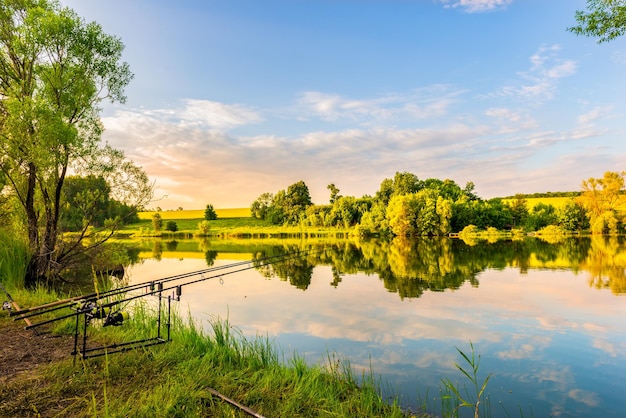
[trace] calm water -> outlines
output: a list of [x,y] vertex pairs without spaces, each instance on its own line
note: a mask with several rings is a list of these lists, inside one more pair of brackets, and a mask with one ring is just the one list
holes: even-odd
[[488,388],[491,416],[623,416],[626,404],[626,245],[622,237],[598,237],[549,242],[531,237],[521,241],[467,242],[456,239],[432,240],[396,240],[390,243],[349,241],[269,240],[141,242],[140,262],[128,268],[127,275],[135,283],[273,255],[312,248],[318,251],[296,260],[227,275],[184,287],[180,304],[183,312],[187,309],[208,328],[211,318],[226,318],[248,336],[269,336],[283,351],[286,360],[296,351],[311,363],[324,363],[332,352],[348,360],[357,372],[373,369],[409,407],[427,399],[432,409],[437,410],[441,377],[467,384],[453,363],[463,363],[455,347],[470,353],[470,340],[481,357],[480,379],[493,372]]

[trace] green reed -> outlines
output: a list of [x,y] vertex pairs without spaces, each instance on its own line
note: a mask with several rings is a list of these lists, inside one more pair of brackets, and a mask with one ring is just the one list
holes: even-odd
[[[493,373],[489,373],[485,379],[481,381],[478,377],[481,355],[476,356],[473,344],[470,340],[470,355],[465,353],[456,346],[456,349],[464,361],[464,366],[455,362],[456,367],[467,380],[471,383],[469,389],[465,384],[462,392],[449,378],[441,379],[445,389],[454,396],[454,398],[449,394],[442,396],[442,402],[451,398],[456,403],[455,410],[463,407],[467,407],[473,409],[475,418],[479,418],[480,405],[484,403],[484,394],[488,383]],[[442,403],[442,406],[449,406]],[[487,401],[486,406],[490,406]]]

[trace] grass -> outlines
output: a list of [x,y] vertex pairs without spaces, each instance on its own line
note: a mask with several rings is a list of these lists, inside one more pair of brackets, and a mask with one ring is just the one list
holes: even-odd
[[7,287],[20,287],[23,281],[18,278],[24,278],[29,258],[28,243],[19,240],[0,229],[0,283]]
[[[209,236],[218,237],[276,237],[299,236],[346,236],[352,233],[352,229],[329,227],[310,227],[275,225],[266,220],[249,217],[233,217],[231,218],[220,218],[216,220],[208,221],[210,225]],[[204,219],[182,218],[172,218],[167,220],[176,222],[178,231],[174,232],[165,231],[165,224],[160,232],[156,233],[153,228],[151,219],[144,219],[137,223],[126,225],[117,231],[117,237],[150,237],[154,236],[168,238],[199,236],[198,225]],[[173,214],[185,211],[177,211]]]
[[[281,416],[298,417],[403,417],[408,415],[397,405],[386,403],[372,373],[356,377],[347,361],[329,355],[324,363],[309,365],[302,356],[294,355],[292,360],[284,362],[284,354],[266,337],[247,338],[228,321],[217,318],[210,323],[210,332],[204,333],[197,324],[175,314],[172,343],[132,350],[125,353],[81,360],[76,365],[69,359],[44,367],[31,376],[22,376],[7,383],[0,390],[0,397],[9,400],[0,407],[0,415],[10,416],[19,411],[55,411],[56,416],[82,416],[187,417],[205,416],[222,417],[246,416],[242,411],[210,394],[213,389],[267,417]],[[133,318],[123,326],[91,329],[90,344],[146,338],[154,333],[156,318],[151,308],[142,305],[133,311]],[[0,317],[0,324],[8,319]]]

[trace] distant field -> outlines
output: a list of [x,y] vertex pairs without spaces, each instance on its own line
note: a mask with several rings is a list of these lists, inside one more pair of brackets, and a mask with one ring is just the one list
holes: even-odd
[[[573,197],[543,197],[539,198],[525,198],[527,205],[528,209],[532,209],[535,206],[540,203],[553,205],[557,209],[558,209],[564,206]],[[621,204],[617,206],[617,211],[626,211],[626,197],[622,196]],[[513,199],[505,199],[504,202],[509,203],[513,202]]]
[[[184,219],[204,219],[204,210],[173,210],[171,211],[162,211],[158,212],[164,220],[177,219],[177,220]],[[215,209],[218,218],[242,218],[251,217],[250,208],[230,208],[228,209]],[[139,212],[139,219],[144,220],[150,220],[157,211],[152,211],[148,212]]]
[[564,206],[568,201],[572,199],[571,197],[545,197],[541,198],[526,198],[528,208],[531,209],[535,206],[540,203],[549,204],[553,206],[558,209]]

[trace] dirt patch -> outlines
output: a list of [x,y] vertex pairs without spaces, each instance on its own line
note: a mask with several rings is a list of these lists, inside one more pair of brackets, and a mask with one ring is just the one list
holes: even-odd
[[0,311],[0,384],[13,380],[24,373],[46,364],[69,357],[73,349],[73,336],[57,335],[47,333],[36,334],[33,330],[24,330],[25,321],[15,321],[9,316],[7,311]]

